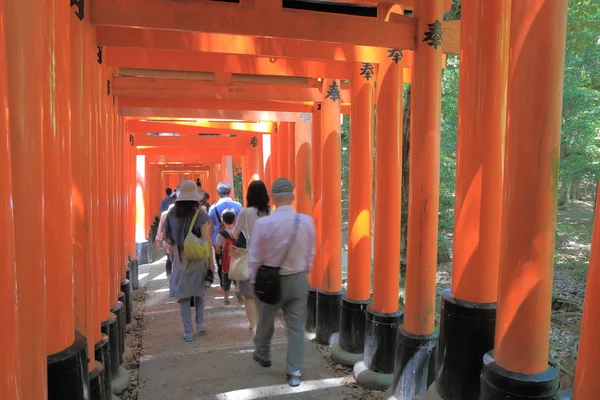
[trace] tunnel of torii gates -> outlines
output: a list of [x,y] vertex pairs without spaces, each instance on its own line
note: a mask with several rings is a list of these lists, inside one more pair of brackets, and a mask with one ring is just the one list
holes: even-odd
[[[448,0],[352,0],[323,2],[292,0],[242,0],[238,2],[145,0],[95,0],[85,1],[0,0],[0,166],[1,268],[0,399],[110,399],[111,383],[120,377],[126,325],[131,321],[131,292],[138,284],[137,268],[165,188],[198,177],[214,202],[217,181],[232,181],[233,165],[241,166],[245,189],[250,179],[262,179],[268,186],[280,176],[296,182],[296,210],[313,216],[318,233],[305,328],[321,343],[332,344],[332,360],[353,367],[359,384],[387,390],[387,398],[410,399],[425,395],[445,399],[554,399],[560,390],[557,371],[548,362],[567,0],[469,0],[462,3],[462,21],[443,21],[443,13],[451,8]],[[439,191],[441,79],[444,56],[450,52],[461,55],[454,243],[451,287],[442,294],[440,330],[435,326]],[[599,342],[593,335],[600,325],[600,224],[597,212],[574,388],[561,396],[583,400],[597,399],[600,391]],[[403,85],[411,83],[410,166],[405,307],[399,310]],[[345,287],[342,280],[340,115],[351,115],[348,266]],[[372,164],[375,131],[375,169]]]

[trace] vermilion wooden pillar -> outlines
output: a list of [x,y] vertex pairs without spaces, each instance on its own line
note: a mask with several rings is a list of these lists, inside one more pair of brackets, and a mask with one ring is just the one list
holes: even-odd
[[[117,271],[117,264],[116,260],[117,252],[116,244],[117,230],[115,207],[115,191],[116,187],[115,183],[116,171],[114,171],[116,161],[115,140],[112,97],[109,95],[107,90],[108,80],[113,76],[112,68],[103,68],[103,79],[100,88],[100,100],[103,104],[104,108],[104,112],[103,119],[105,124],[103,133],[106,137],[106,160],[107,164],[112,166],[111,171],[106,175],[107,181],[107,197],[108,241],[108,275],[111,307],[114,307],[118,300],[119,293],[116,281]],[[106,163],[102,168],[106,168]]]
[[600,391],[600,370],[598,362],[600,355],[600,347],[597,334],[600,326],[600,315],[597,311],[600,306],[600,200],[600,187],[599,185],[597,195],[590,259],[588,267],[588,274],[581,329],[575,379],[573,387],[573,399],[582,400],[595,397]]
[[263,140],[262,135],[258,134],[248,140],[255,140],[251,146],[247,151],[247,165],[249,177],[248,183],[254,180],[262,180],[263,178],[262,152]]
[[461,22],[461,57],[459,87],[459,113],[458,124],[456,190],[452,279],[452,289],[443,292],[436,385],[430,390],[435,390],[444,398],[479,398],[481,361],[484,354],[493,348],[497,291],[502,209],[502,177],[506,123],[506,100],[508,69],[508,48],[511,0],[492,1],[488,0],[475,0],[463,4]]
[[[90,384],[91,390],[101,390],[104,383],[104,393],[110,393],[111,372],[110,367],[109,338],[103,329],[108,325],[110,313],[108,306],[102,299],[106,299],[107,285],[103,283],[103,269],[100,262],[100,254],[103,250],[100,244],[100,235],[101,229],[99,208],[100,204],[98,176],[98,72],[97,51],[95,29],[84,18],[83,25],[82,49],[83,53],[83,131],[81,137],[77,136],[77,146],[82,145],[81,153],[72,152],[73,162],[82,162],[87,170],[86,175],[80,176],[73,175],[74,182],[79,182],[87,177],[87,186],[83,186],[83,195],[89,194],[89,198],[84,197],[84,208],[86,220],[86,225],[77,229],[83,229],[85,233],[85,242],[87,250],[84,260],[85,264],[86,284],[90,285],[86,298],[86,309],[93,307],[92,324],[97,334],[94,342],[93,353],[89,354],[90,359],[94,359],[102,364],[102,369],[95,363],[93,372],[90,372]],[[74,223],[79,219],[76,215]],[[85,14],[90,9],[86,8]]]
[[[307,315],[305,323],[305,330],[311,334],[315,332],[317,311],[316,307],[317,301],[317,290],[321,284],[323,267],[322,258],[321,233],[321,133],[321,105],[320,103],[313,106],[312,115],[312,166],[311,170],[312,174],[312,214],[316,232],[315,255],[309,281],[310,285],[307,301]],[[276,135],[271,135],[272,141],[275,139]],[[270,159],[273,160],[273,152]]]
[[231,187],[231,191],[230,196],[233,199],[235,196],[233,181],[233,163],[232,156],[222,156],[221,166],[220,170],[221,176],[220,181],[223,181],[229,183]]
[[323,98],[321,114],[321,165],[322,169],[321,188],[322,205],[321,210],[322,223],[321,228],[322,260],[323,269],[321,285],[317,295],[317,309],[316,340],[323,344],[329,344],[331,335],[339,331],[340,305],[342,289],[341,234],[341,160],[340,116],[340,80],[324,79],[323,84]]
[[84,78],[85,58],[84,54],[85,38],[85,23],[79,19],[75,13],[71,12],[70,30],[71,34],[70,45],[70,85],[71,97],[70,101],[71,115],[71,183],[72,207],[71,213],[72,235],[72,260],[74,272],[74,298],[75,328],[84,334],[87,339],[88,345],[90,380],[91,385],[98,381],[98,376],[103,372],[102,365],[98,365],[94,360],[94,346],[100,338],[100,321],[95,317],[94,298],[94,293],[97,289],[97,283],[93,271],[92,246],[93,241],[88,239],[92,231],[92,192],[91,188],[92,170],[90,149],[91,145],[91,137],[89,127],[89,113],[83,111],[88,107],[84,102],[84,85]]
[[[108,120],[107,107],[107,79],[108,75],[105,67],[102,63],[104,53],[102,47],[96,46],[94,50],[96,64],[92,66],[93,78],[94,119],[92,123],[92,132],[95,137],[96,146],[94,163],[97,182],[98,216],[96,227],[99,225],[98,236],[95,243],[98,247],[99,289],[99,312],[101,316],[101,330],[106,336],[102,337],[103,342],[96,344],[104,350],[108,339],[110,351],[110,379],[114,379],[118,376],[120,360],[120,318],[111,311],[115,308],[115,292],[113,282],[113,255],[108,253],[114,248],[111,244],[110,215],[109,211],[111,194],[111,188],[108,174],[114,174],[114,171],[108,169],[106,162],[109,158],[108,154],[112,151],[111,147],[111,127]],[[98,349],[96,355],[97,360],[99,356]],[[94,40],[91,45],[96,45]],[[91,39],[95,39],[94,34]]]
[[365,331],[365,313],[371,297],[371,236],[373,192],[373,149],[374,107],[374,83],[377,77],[374,64],[356,65],[351,83],[350,148],[350,161],[348,227],[349,234],[347,291],[341,303],[340,338],[332,348],[331,359],[340,364],[353,366],[363,358]]
[[[386,349],[396,349],[397,328],[403,317],[398,305],[400,273],[400,253],[398,249],[400,241],[401,221],[401,207],[402,167],[402,118],[403,80],[403,64],[402,55],[395,49],[390,50],[382,49],[380,57],[379,71],[377,75],[378,93],[377,99],[375,196],[373,297],[372,304],[367,307],[366,316],[364,346],[364,359],[355,365],[354,374],[358,383],[371,387],[371,375],[377,376],[378,387],[383,390],[391,385],[396,359],[393,354],[385,354]],[[362,65],[363,76],[368,73],[367,65]],[[402,13],[402,8],[398,7],[397,12]]]
[[45,91],[43,150],[43,184],[45,265],[48,272],[46,276],[46,312],[48,399],[71,398],[84,399],[89,390],[87,343],[84,335],[74,329],[72,242],[71,219],[71,113],[70,70],[70,38],[71,10],[62,4],[54,2],[48,4],[50,16],[43,45],[47,50],[45,61],[49,66],[48,84]]
[[294,136],[295,142],[295,152],[294,156],[295,164],[295,175],[294,179],[295,185],[295,191],[296,211],[308,215],[312,215],[312,205],[311,201],[312,189],[312,119],[310,113],[296,115],[295,132]]
[[97,108],[97,150],[96,169],[98,176],[98,187],[100,234],[98,244],[101,250],[99,259],[101,271],[101,302],[103,311],[107,316],[113,305],[114,294],[111,284],[111,251],[109,235],[111,234],[109,223],[109,175],[107,166],[105,163],[108,158],[109,146],[109,135],[107,127],[106,106],[105,97],[106,73],[105,69],[100,65],[96,72],[95,93]]
[[44,262],[43,171],[43,134],[45,125],[43,112],[48,106],[45,91],[48,85],[49,67],[47,55],[39,46],[44,46],[50,15],[46,2],[38,0],[7,1],[4,6],[6,29],[5,34],[7,65],[8,93],[10,116],[10,140],[11,146],[14,225],[17,299],[19,307],[19,351],[22,385],[20,394],[22,399],[45,399],[47,395],[46,322],[46,308],[44,299],[46,272]]
[[417,37],[414,55],[412,82],[410,146],[410,158],[408,235],[406,290],[404,322],[398,331],[396,369],[392,388],[397,399],[411,399],[425,394],[426,387],[432,383],[435,371],[435,357],[431,356],[435,350],[438,334],[434,327],[436,294],[436,277],[438,233],[440,144],[442,44],[443,0],[424,0],[414,4],[413,16],[417,19]]
[[548,367],[549,340],[556,219],[561,120],[567,14],[567,0],[534,0],[526,2],[513,1],[511,13],[510,48],[507,105],[507,121],[503,208],[497,312],[494,352],[485,356],[480,395],[482,399],[499,399],[525,392],[532,398],[552,398],[558,389],[558,370]]
[[15,258],[15,253],[13,209],[13,198],[10,141],[9,104],[8,93],[5,24],[5,7],[4,0],[0,0],[0,168],[3,172],[0,176],[0,224],[5,227],[3,238],[0,242],[0,272],[3,277],[0,281],[0,313],[3,317],[3,326],[0,330],[0,342],[5,347],[0,354],[0,393],[7,399],[21,399],[21,356],[19,328],[19,310],[17,298],[17,276]]

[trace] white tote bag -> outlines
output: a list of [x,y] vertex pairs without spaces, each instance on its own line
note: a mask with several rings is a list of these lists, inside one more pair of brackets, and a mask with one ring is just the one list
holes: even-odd
[[248,270],[249,266],[249,259],[248,250],[250,243],[250,237],[248,233],[247,217],[245,213],[246,218],[244,222],[245,226],[243,227],[242,232],[246,239],[246,249],[234,247],[235,251],[231,255],[230,267],[228,275],[229,279],[235,281],[245,281],[249,279],[249,274]]

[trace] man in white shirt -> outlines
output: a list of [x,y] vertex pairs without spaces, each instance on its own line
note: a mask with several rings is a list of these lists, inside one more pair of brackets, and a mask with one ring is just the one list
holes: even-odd
[[304,354],[304,324],[308,289],[307,274],[311,269],[315,251],[315,228],[312,218],[307,215],[295,213],[291,205],[294,198],[294,186],[289,180],[281,178],[273,183],[271,194],[276,208],[272,214],[258,220],[253,229],[249,252],[249,279],[251,284],[255,283],[257,271],[262,266],[280,267],[281,283],[281,302],[273,306],[259,301],[259,320],[254,340],[256,348],[253,357],[262,367],[270,367],[271,340],[274,332],[274,320],[279,309],[283,309],[288,336],[288,347],[286,363],[287,380],[290,386],[300,385]]

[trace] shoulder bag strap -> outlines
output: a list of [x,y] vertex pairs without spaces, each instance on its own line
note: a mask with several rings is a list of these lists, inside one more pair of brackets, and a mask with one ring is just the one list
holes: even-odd
[[278,269],[285,262],[291,248],[294,242],[297,235],[300,218],[300,214],[296,212],[294,223],[293,231],[291,239],[289,244],[288,245],[284,255],[281,261],[278,266]]
[[186,236],[190,234],[191,233],[193,229],[198,216],[200,210],[198,209],[195,213],[190,224],[190,226],[188,230],[188,232]]

